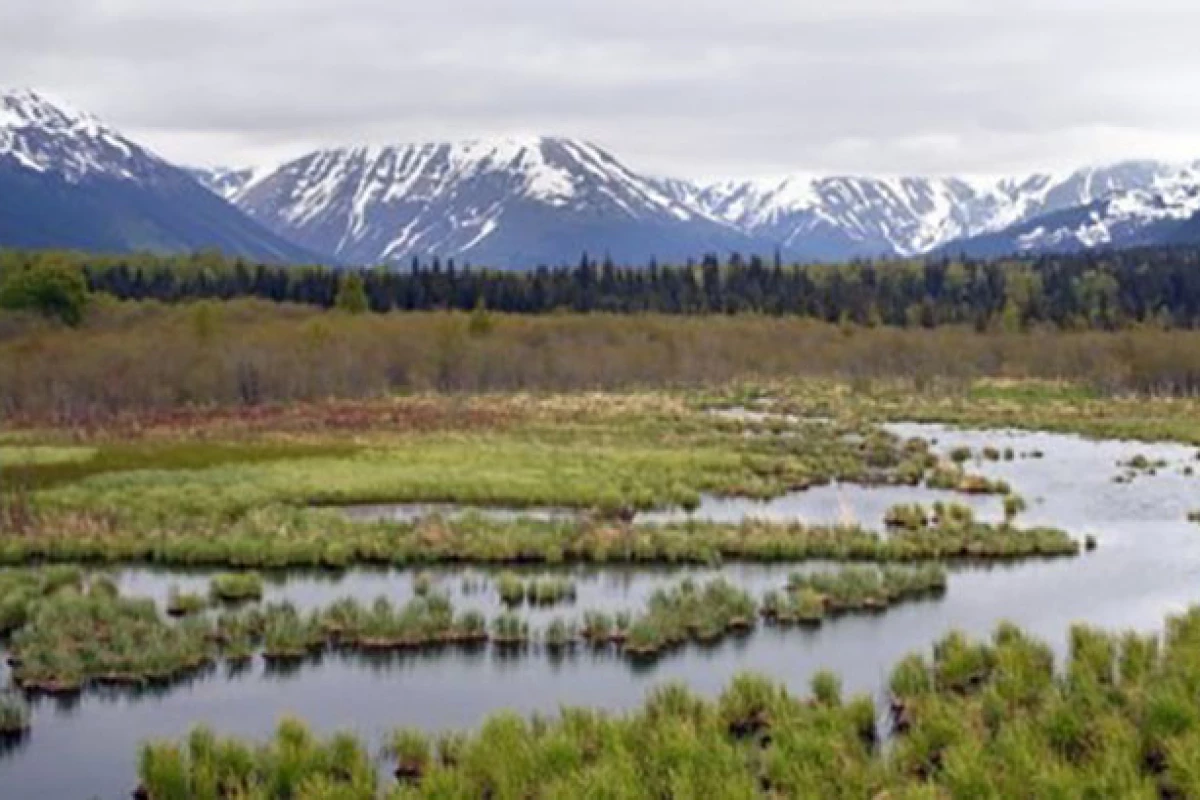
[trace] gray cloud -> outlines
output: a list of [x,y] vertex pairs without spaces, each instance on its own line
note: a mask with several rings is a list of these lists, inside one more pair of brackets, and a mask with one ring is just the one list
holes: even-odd
[[200,5],[156,0],[11,0],[0,7],[0,80],[47,89],[99,114],[170,158],[200,163],[255,161],[298,154],[312,147],[537,132],[583,136],[608,147],[637,167],[682,175],[774,174],[787,171],[916,173],[1003,172],[1137,156],[1200,158],[1200,110],[1189,90],[1200,81],[1200,51],[1193,42],[1200,14],[1193,1],[1139,0],[820,0],[505,0],[402,0],[210,0]]

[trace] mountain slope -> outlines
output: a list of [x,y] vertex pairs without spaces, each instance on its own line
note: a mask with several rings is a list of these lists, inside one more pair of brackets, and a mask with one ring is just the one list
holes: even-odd
[[1200,162],[1179,165],[1134,160],[1066,173],[990,179],[789,175],[778,179],[705,183],[641,176],[595,145],[573,139],[538,137],[323,150],[267,169],[179,169],[95,119],[33,91],[0,92],[0,246],[79,248],[100,251],[186,251],[209,247],[257,260],[288,262],[406,263],[411,257],[453,259],[478,265],[521,268],[576,262],[582,253],[635,265],[654,258],[675,263],[707,253],[780,254],[789,259],[838,261],[850,258],[956,252],[984,255],[1200,241]]
[[[1120,248],[1200,241],[1200,223],[1196,222],[1200,209],[1200,164],[1171,167],[1141,163],[1146,168],[1140,174],[1124,173],[1124,183],[1088,187],[1078,193],[1066,193],[1059,206],[1048,213],[1034,214],[1008,227],[948,243],[943,249],[951,252],[983,257],[1028,252],[1071,252],[1094,248]],[[1090,193],[1100,197],[1078,205],[1065,205],[1073,200],[1086,199]]]
[[256,176],[256,170],[252,168],[227,168],[223,167],[203,168],[193,167],[186,170],[200,184],[215,194],[227,200],[238,192]]
[[584,142],[560,138],[528,138],[328,150],[313,153],[252,180],[229,196],[239,207],[280,234],[353,263],[404,262],[413,257],[437,256],[497,267],[527,267],[577,261],[583,252],[628,263],[643,263],[653,257],[675,261],[709,252],[754,249],[755,242],[734,226],[668,196],[652,182],[630,171],[605,151]]
[[279,237],[197,183],[187,172],[166,162],[91,116],[29,90],[0,92],[0,246],[71,248],[107,252],[152,251],[177,253],[215,246],[230,255],[277,262],[318,260],[316,254]]
[[[688,203],[782,249],[790,258],[839,260],[850,257],[888,255],[910,256],[934,251],[953,242],[986,236],[993,247],[1004,240],[991,235],[1056,212],[1086,207],[1104,199],[1132,193],[1161,191],[1168,186],[1200,186],[1194,167],[1180,167],[1149,161],[1130,161],[1058,175],[1044,173],[998,180],[907,177],[901,178],[789,176],[780,179],[728,182],[705,185],[665,180],[659,185],[679,202]],[[1126,227],[1131,231],[1138,223],[1131,219]]]

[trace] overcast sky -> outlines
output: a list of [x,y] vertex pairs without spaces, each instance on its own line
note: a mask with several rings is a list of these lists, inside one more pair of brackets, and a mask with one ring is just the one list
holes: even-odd
[[91,111],[172,160],[202,164],[266,162],[324,146],[534,133],[580,136],[606,147],[632,166],[654,172],[698,177],[759,176],[795,171],[846,173],[1003,173],[1132,157],[1200,159],[1200,3],[1191,0],[456,0],[16,0],[0,2],[0,83],[44,89]]

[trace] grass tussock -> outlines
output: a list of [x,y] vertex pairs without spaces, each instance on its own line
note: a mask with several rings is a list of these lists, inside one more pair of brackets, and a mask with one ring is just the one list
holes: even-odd
[[700,586],[690,579],[686,579],[673,588],[656,590],[649,600],[645,611],[633,619],[624,638],[624,653],[635,658],[650,658],[690,641],[709,643],[717,641],[732,631],[753,629],[756,618],[756,604],[751,595],[720,578]]
[[496,580],[497,591],[503,603],[511,606],[523,603],[545,606],[574,601],[576,594],[575,583],[568,578],[556,576],[546,576],[525,580],[514,572],[502,572]]
[[85,683],[142,684],[152,682],[164,682],[197,669],[210,661],[206,624],[199,620],[188,620],[175,626],[166,622],[151,600],[127,599],[93,587],[87,593],[69,589],[57,593],[38,604],[31,620],[13,636],[10,650],[13,662],[13,680],[25,689],[67,693],[82,688]]
[[226,603],[236,603],[259,600],[263,597],[264,591],[263,579],[258,573],[248,572],[246,573],[224,573],[213,577],[210,581],[210,595],[217,600]]
[[377,799],[456,797],[696,797],[751,798],[1100,797],[1145,798],[1200,796],[1196,769],[1200,724],[1193,688],[1200,680],[1200,609],[1168,619],[1165,636],[1115,635],[1081,626],[1072,630],[1069,655],[1057,669],[1050,647],[1006,623],[988,640],[978,641],[953,633],[937,643],[930,654],[914,654],[898,663],[890,676],[888,713],[880,718],[871,698],[844,696],[838,676],[823,671],[812,676],[810,696],[798,698],[765,678],[741,674],[714,700],[703,699],[677,683],[654,688],[639,708],[622,715],[569,707],[554,717],[528,720],[507,712],[491,716],[475,733],[434,736],[404,728],[389,737],[383,751],[397,778],[380,782],[364,765],[366,747],[351,738],[320,741],[295,721],[285,721],[270,742],[257,746],[199,729],[181,744],[152,743],[143,747],[139,777],[148,797],[188,800],[212,797],[210,786],[222,786],[225,796]]
[[773,593],[764,598],[762,613],[766,618],[782,624],[793,622],[809,623],[818,622],[826,616],[859,611],[881,611],[907,600],[940,595],[946,590],[947,580],[945,569],[939,565],[930,564],[917,567],[848,567],[837,570],[792,575],[784,592]]
[[16,694],[8,692],[0,692],[0,738],[21,736],[30,729],[30,715],[28,706],[22,697]]
[[857,526],[811,526],[752,520],[739,524],[692,522],[644,526],[600,519],[546,521],[529,518],[499,520],[471,514],[452,520],[433,518],[413,523],[356,523],[330,511],[273,506],[252,512],[216,531],[117,533],[82,528],[60,536],[0,537],[0,564],[16,565],[37,561],[103,564],[137,562],[171,566],[202,566],[252,570],[295,568],[344,568],[356,565],[422,566],[443,563],[513,564],[714,564],[723,561],[793,562],[820,559],[891,563],[926,560],[1010,560],[1077,555],[1081,545],[1065,531],[1043,527],[1027,528],[948,519],[880,534]]

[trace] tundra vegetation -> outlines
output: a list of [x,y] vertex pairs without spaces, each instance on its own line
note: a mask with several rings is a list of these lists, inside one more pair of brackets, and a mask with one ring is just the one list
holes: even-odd
[[576,586],[570,579],[558,576],[544,576],[526,580],[515,573],[506,571],[500,574],[496,580],[497,590],[501,600],[507,605],[516,605],[526,602],[532,605],[551,605],[574,600],[576,595]]
[[166,607],[167,613],[172,616],[181,617],[200,613],[208,608],[208,600],[204,595],[182,591],[177,586],[173,586],[169,589]]
[[623,643],[625,653],[634,658],[649,658],[690,641],[705,643],[715,642],[731,632],[748,630],[754,627],[757,609],[755,600],[746,592],[723,579],[716,579],[702,585],[686,579],[673,588],[656,590],[649,600],[644,612],[634,617],[625,634]]
[[1009,624],[1001,624],[989,640],[976,641],[952,632],[926,652],[905,657],[893,670],[882,716],[872,697],[844,697],[839,678],[824,671],[812,677],[810,697],[801,700],[762,676],[740,675],[716,699],[703,699],[677,683],[653,688],[639,709],[619,715],[583,708],[567,708],[554,717],[525,719],[509,712],[493,715],[473,733],[430,735],[402,728],[389,738],[382,757],[391,764],[395,780],[374,769],[368,746],[346,733],[322,741],[295,719],[282,722],[274,738],[261,745],[219,737],[200,727],[181,743],[156,742],[145,745],[139,760],[140,790],[153,799],[186,800],[224,796],[310,800],[439,797],[823,797],[1200,797],[1200,715],[1191,690],[1200,680],[1200,609],[1167,620],[1165,635],[1113,634],[1083,626],[1072,627],[1068,655],[1057,667],[1050,647]]
[[[1143,281],[1137,269],[1074,260],[1048,264],[1045,284],[1025,266],[934,263],[866,280],[868,267],[657,271],[649,289],[627,272],[507,276],[423,271],[415,275],[288,273],[196,261],[178,274],[141,258],[89,261],[85,283],[63,280],[77,257],[26,276],[25,256],[4,254],[0,351],[0,565],[58,564],[44,569],[0,569],[0,624],[16,685],[32,692],[72,692],[93,684],[160,685],[222,660],[288,663],[332,647],[352,652],[491,644],[524,655],[584,645],[645,659],[749,629],[760,616],[776,623],[817,623],[838,612],[875,610],[943,588],[951,562],[1074,556],[1098,544],[1060,530],[1017,526],[1025,502],[989,471],[996,462],[1044,456],[994,445],[941,452],[933,442],[889,434],[882,422],[917,421],[1200,444],[1200,350],[1193,309],[1172,296],[1150,309],[1138,307]],[[953,636],[896,667],[882,727],[869,699],[843,700],[839,678],[819,673],[804,702],[759,678],[741,677],[715,702],[667,686],[626,717],[569,709],[553,720],[499,715],[471,735],[397,731],[384,748],[400,781],[384,781],[363,744],[347,734],[321,739],[293,720],[258,747],[197,730],[184,745],[150,744],[140,760],[145,798],[250,798],[683,796],[776,797],[1199,796],[1194,693],[1200,624],[1193,613],[1171,622],[1163,641],[1076,629],[1067,662],[1056,672],[1046,647],[1005,626],[987,643]],[[505,570],[532,564],[715,564],[729,560],[795,562],[816,559],[853,563],[798,576],[759,601],[725,580],[664,588],[643,609],[562,614],[535,631],[520,606],[569,598],[569,582],[513,576],[495,582],[509,605],[495,617],[455,608],[428,574],[414,575],[412,598],[338,602],[307,612],[287,603],[231,606],[263,595],[262,573],[288,568],[475,563]],[[645,524],[640,511],[697,507],[711,496],[765,499],[836,482],[997,495],[1004,521],[983,522],[958,503],[891,508],[884,527],[745,521]],[[174,592],[166,608],[118,594],[112,580],[79,569],[131,563],[227,568],[203,596]],[[411,521],[354,521],[343,506],[392,503],[448,504],[455,512]],[[786,287],[786,307],[758,308],[752,285]],[[263,299],[188,302],[221,285]],[[973,308],[963,276],[988,297]],[[412,313],[373,314],[384,299]],[[1121,468],[1140,475],[1162,466],[1129,462]],[[1158,253],[1151,267],[1180,278]],[[95,290],[154,301],[122,303]],[[537,518],[547,508],[570,510],[566,517]],[[512,314],[566,308],[590,313]]]
[[176,624],[168,623],[149,599],[124,598],[94,586],[83,592],[73,589],[62,590],[36,604],[29,622],[13,635],[10,650],[13,681],[24,689],[58,693],[80,690],[86,683],[129,684],[163,683],[199,669],[211,661],[207,623],[195,617]]
[[[710,414],[713,405],[732,409],[740,393],[728,391],[721,397],[664,393],[446,398],[424,396],[359,403],[277,407],[250,414],[214,411],[186,419],[144,420],[136,432],[106,427],[84,435],[90,444],[70,458],[28,457],[30,442],[50,434],[31,430],[8,433],[0,451],[24,454],[0,480],[21,490],[21,514],[0,515],[0,563],[23,564],[30,560],[223,566],[241,570],[382,563],[412,566],[449,560],[491,563],[538,561],[708,562],[721,558],[778,559],[837,557],[892,559],[963,556],[1008,556],[1071,552],[1069,538],[956,523],[885,540],[864,530],[748,522],[743,525],[692,523],[652,526],[638,523],[636,510],[696,506],[706,494],[765,498],[834,481],[892,485],[927,485],[971,493],[1007,493],[1008,487],[937,455],[928,442],[890,435],[851,406],[818,420]],[[336,506],[388,502],[442,502],[471,507],[574,508],[578,516],[552,519],[472,513],[426,517],[415,521],[353,521]],[[540,587],[546,600],[560,588],[546,586]]]
[[800,623],[816,623],[830,615],[861,611],[877,612],[907,600],[940,595],[948,587],[945,569],[935,563],[918,567],[854,567],[792,574],[784,591],[773,591],[763,598],[761,613],[767,620],[781,624]]
[[210,582],[210,593],[213,598],[226,603],[236,603],[262,599],[264,591],[263,580],[259,574],[251,572],[244,573],[224,573],[214,576]]
[[28,706],[23,697],[16,693],[10,692],[0,692],[0,743],[5,739],[19,737],[26,733],[30,726],[30,716]]
[[877,609],[922,594],[944,589],[945,571],[931,565],[922,567],[848,568],[840,572],[796,576],[789,582],[783,604],[773,592],[760,604],[748,593],[722,577],[700,584],[690,578],[652,593],[642,609],[612,613],[588,608],[572,619],[558,616],[538,630],[518,611],[507,607],[490,619],[476,609],[456,609],[449,596],[436,592],[416,594],[399,606],[383,595],[367,605],[351,597],[303,612],[288,600],[198,615],[183,598],[195,598],[198,611],[206,608],[204,596],[171,593],[162,615],[151,599],[120,596],[106,579],[97,577],[65,584],[31,602],[26,621],[13,629],[10,652],[14,684],[30,692],[70,695],[90,686],[161,686],[189,676],[222,659],[237,664],[260,653],[268,663],[296,662],[326,650],[363,654],[392,651],[490,645],[508,650],[539,642],[551,654],[585,643],[637,660],[653,659],[688,642],[713,644],[731,634],[751,631],[760,613],[775,623],[788,622],[792,599],[802,606],[806,596],[816,602],[816,617],[853,609]]

